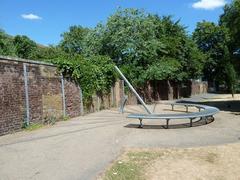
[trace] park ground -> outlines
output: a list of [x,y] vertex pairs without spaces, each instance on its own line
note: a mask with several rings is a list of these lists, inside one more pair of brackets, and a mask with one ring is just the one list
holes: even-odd
[[[239,167],[240,163],[240,113],[240,99],[238,94],[233,100],[229,95],[216,95],[208,94],[194,97],[186,101],[203,102],[207,104],[215,105],[220,108],[221,112],[216,114],[214,122],[209,122],[206,126],[202,121],[195,122],[191,128],[189,126],[189,120],[174,121],[170,121],[169,129],[164,129],[165,122],[160,120],[154,121],[144,121],[144,129],[137,128],[139,121],[132,119],[126,119],[127,114],[131,112],[145,112],[140,106],[127,106],[125,114],[120,114],[117,109],[105,110],[58,123],[54,126],[41,128],[30,132],[22,132],[0,137],[0,175],[1,179],[102,179],[124,179],[121,173],[126,172],[135,178],[158,179],[240,179]],[[160,113],[169,113],[170,109],[169,105],[159,104],[150,106],[154,111]],[[185,109],[179,108],[180,113]],[[131,167],[127,167],[130,163]]]

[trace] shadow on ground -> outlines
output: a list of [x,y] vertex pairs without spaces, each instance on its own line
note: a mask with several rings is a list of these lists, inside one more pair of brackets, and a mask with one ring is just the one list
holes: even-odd
[[233,112],[233,114],[238,115],[240,115],[240,101],[235,100],[234,102],[234,100],[226,101],[210,101],[200,102],[196,102],[184,100],[180,100],[176,102],[179,103],[187,103],[200,104],[212,106],[216,107],[222,111],[226,111]]
[[[207,120],[207,124],[206,124],[205,120],[202,120],[200,119],[198,120],[194,122],[193,121],[192,127],[190,127],[190,124],[188,123],[176,124],[172,124],[171,126],[171,121],[169,121],[169,124],[168,129],[176,129],[191,128],[201,126],[210,124],[211,123],[215,120],[213,119],[209,119]],[[166,129],[166,126],[164,125],[153,125],[145,124],[142,126],[144,127],[139,129]],[[123,127],[130,128],[139,128],[139,126],[139,124],[129,124]]]

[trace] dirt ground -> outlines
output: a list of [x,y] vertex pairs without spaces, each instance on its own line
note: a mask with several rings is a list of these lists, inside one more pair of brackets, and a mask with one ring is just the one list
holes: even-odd
[[[240,179],[240,143],[233,143],[235,144],[230,144],[218,146],[212,146],[178,149],[172,148],[159,150],[156,152],[164,154],[157,159],[156,159],[152,165],[146,169],[145,175],[146,179],[157,180],[159,179],[164,180],[189,179],[190,180],[197,179],[226,180],[235,180]],[[233,99],[230,94],[222,94],[211,97],[211,101],[217,101],[221,100],[226,102],[230,100],[240,100],[240,94],[236,94]]]
[[[209,127],[213,134],[206,135],[206,133],[199,134],[199,138],[194,138],[196,142],[205,142],[212,138],[214,132],[219,131],[223,135],[228,135],[225,130],[229,128],[229,133],[233,132],[235,128],[238,135],[239,133],[238,140],[233,143],[227,143],[220,139],[220,135],[218,135],[219,141],[218,145],[210,144],[206,146],[198,145],[200,146],[180,147],[174,146],[166,148],[132,148],[128,149],[110,166],[106,172],[106,176],[103,176],[103,179],[129,179],[129,175],[125,176],[129,168],[134,169],[135,173],[130,176],[134,179],[161,180],[214,180],[240,180],[240,142],[239,144],[240,136],[240,123],[239,125],[240,118],[239,114],[240,110],[240,95],[237,93],[233,99],[230,94],[220,94],[216,95],[210,95],[199,97],[197,97],[197,101],[202,102],[207,102],[211,105],[218,107],[221,111],[217,116],[216,121],[206,126]],[[193,138],[197,134],[198,128],[191,132]],[[179,136],[179,142],[181,142],[185,137]],[[231,123],[235,123],[230,128],[228,127]],[[188,98],[191,100],[195,100],[194,96],[193,98]],[[201,138],[205,135],[205,139]],[[120,161],[122,164],[118,165]]]
[[146,179],[157,180],[174,180],[178,179],[191,180],[207,179],[216,180],[235,180],[240,179],[240,144],[238,143],[236,144],[232,144],[220,146],[204,147],[197,148],[177,149],[168,149],[158,150],[158,152],[164,154],[157,159],[156,159],[152,165],[146,169],[145,175]]

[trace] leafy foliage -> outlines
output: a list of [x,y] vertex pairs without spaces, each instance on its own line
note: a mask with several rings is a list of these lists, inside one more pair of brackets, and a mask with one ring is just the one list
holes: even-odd
[[169,80],[173,80],[177,79],[178,80],[182,80],[182,78],[181,76],[177,76],[178,72],[179,74],[181,69],[181,64],[175,59],[167,58],[163,60],[162,60],[151,65],[147,70],[145,74],[146,76],[146,80],[164,80],[168,79]]
[[95,93],[107,93],[109,90],[114,81],[115,81],[113,64],[110,58],[103,56],[93,56],[89,58],[84,58],[84,57],[80,55],[75,55],[73,56],[66,54],[62,56],[57,58],[58,59],[53,61],[58,65],[59,69],[65,76],[66,77],[70,77],[80,84],[82,88],[84,97],[87,99],[91,98],[91,96]]
[[206,61],[204,69],[204,74],[206,79],[212,81],[212,80],[216,80],[216,78],[221,71],[221,67],[224,55],[226,53],[227,45],[229,41],[229,35],[227,29],[221,26],[219,26],[211,22],[209,22],[203,21],[198,23],[196,28],[193,34],[194,39],[198,45],[198,46],[206,56]]
[[39,46],[36,51],[34,57],[35,59],[47,61],[55,59],[63,55],[64,53],[59,47],[53,46],[47,46],[49,47],[43,46]]
[[80,26],[71,26],[68,32],[65,32],[61,35],[63,38],[59,45],[60,48],[67,53],[74,54],[81,54],[83,51],[85,40],[84,42],[85,37],[90,30],[86,28],[84,28]]
[[199,47],[205,54],[206,56],[206,61],[204,69],[204,73],[205,77],[208,81],[216,81],[217,85],[220,84],[226,84],[231,91],[232,92],[234,91],[233,88],[236,85],[232,84],[236,81],[235,71],[232,64],[229,51],[229,46],[230,38],[228,30],[226,27],[217,25],[211,22],[208,22],[204,21],[202,22],[197,24],[197,28],[193,34],[193,36]]
[[62,39],[57,46],[42,46],[37,44],[26,36],[18,36],[12,37],[0,30],[0,55],[6,55],[17,56],[22,58],[26,58],[50,61],[58,65],[59,69],[66,77],[70,77],[81,84],[83,91],[84,97],[88,99],[95,93],[106,93],[109,89],[115,79],[113,64],[116,63],[131,82],[137,87],[143,87],[148,80],[162,80],[183,81],[188,79],[199,78],[204,75],[205,79],[212,81],[216,81],[227,85],[229,89],[234,87],[236,76],[235,68],[240,67],[239,59],[240,57],[240,40],[239,32],[240,20],[240,4],[238,0],[235,0],[224,8],[224,13],[220,19],[220,25],[204,21],[198,23],[195,31],[192,37],[188,36],[184,26],[178,21],[174,21],[171,16],[160,16],[148,13],[138,9],[118,9],[114,14],[110,16],[105,24],[99,23],[95,28],[91,29],[80,26],[70,26],[69,30],[61,34]]
[[240,24],[240,1],[238,0],[233,0],[232,2],[226,5],[224,9],[224,13],[220,16],[220,25],[225,27],[228,28],[228,29],[230,33],[230,37],[231,37],[229,46],[230,56],[231,59],[235,69],[237,69],[238,74],[240,75],[240,28],[239,30]]
[[224,77],[226,77],[225,81],[227,84],[227,88],[228,86],[229,90],[232,94],[232,96],[234,96],[236,85],[236,81],[237,77],[236,72],[234,68],[233,64],[229,63],[227,63],[224,69],[224,73],[226,76]]
[[3,31],[0,28],[0,55],[10,56],[14,56],[16,55],[16,51],[15,47],[13,43],[13,38],[8,35]]
[[[89,38],[95,40],[87,40],[87,42],[95,42],[88,47],[96,54],[106,55],[110,57],[121,67],[123,71],[135,86],[140,86],[149,80],[168,79],[177,80],[181,80],[198,77],[201,75],[203,64],[203,58],[202,54],[198,49],[195,43],[187,35],[184,27],[180,25],[179,21],[175,22],[168,16],[162,18],[157,15],[149,14],[137,9],[119,9],[116,13],[109,17],[106,25],[99,24],[90,34]],[[168,70],[168,74],[161,73]],[[148,71],[148,75],[144,74]]]
[[239,30],[240,24],[240,1],[238,0],[233,0],[232,3],[228,4],[224,7],[224,12],[220,17],[220,25],[227,27],[229,29],[231,37],[232,37],[231,40],[232,41],[231,45],[235,50],[240,48],[240,28]]
[[26,36],[22,36],[19,35],[15,36],[13,41],[16,48],[16,52],[17,56],[21,58],[30,59],[34,58],[35,54],[37,50],[37,44]]

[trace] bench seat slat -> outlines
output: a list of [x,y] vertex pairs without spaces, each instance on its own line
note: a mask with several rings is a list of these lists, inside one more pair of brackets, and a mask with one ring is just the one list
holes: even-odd
[[179,114],[181,113],[175,114],[130,114],[126,117],[128,118],[143,119],[185,119],[194,118],[205,117],[212,116],[220,111],[219,110],[219,109],[214,107],[202,105],[194,104],[174,103],[176,104],[173,105],[193,106],[204,109],[203,111],[190,113]]

